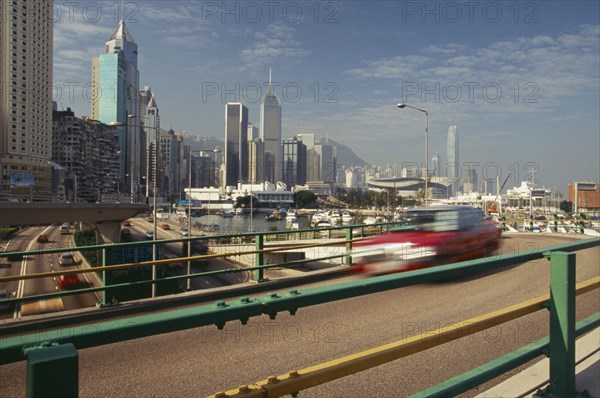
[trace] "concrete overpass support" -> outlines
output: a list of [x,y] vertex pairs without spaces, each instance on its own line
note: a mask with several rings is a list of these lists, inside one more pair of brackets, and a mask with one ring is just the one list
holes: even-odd
[[98,222],[93,225],[97,230],[97,243],[100,244],[116,243],[120,242],[121,221],[101,221],[103,222]]

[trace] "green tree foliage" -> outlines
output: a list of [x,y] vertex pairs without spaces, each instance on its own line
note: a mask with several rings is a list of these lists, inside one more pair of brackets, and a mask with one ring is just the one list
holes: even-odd
[[304,190],[306,191],[301,191],[295,192],[293,198],[297,208],[311,208],[316,206],[317,196],[313,192]]
[[573,204],[572,202],[567,200],[564,200],[560,202],[560,209],[565,212],[568,213],[572,212],[573,210]]
[[[85,230],[83,231],[76,231],[74,234],[75,245],[79,247],[84,246],[91,246],[97,244],[96,237],[96,230]],[[86,259],[89,264],[93,266],[98,266],[98,256],[96,250],[82,250],[81,253]]]

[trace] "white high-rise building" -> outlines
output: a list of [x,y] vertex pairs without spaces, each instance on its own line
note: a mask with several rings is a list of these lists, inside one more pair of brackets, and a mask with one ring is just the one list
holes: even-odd
[[53,29],[54,9],[52,0],[40,1],[12,0],[14,1],[0,1],[0,191],[5,192],[10,191],[11,185],[33,185],[36,192],[43,191],[50,193],[52,185],[52,169],[49,163],[52,155],[52,135]]
[[274,183],[281,181],[282,177],[282,131],[282,116],[279,98],[274,94],[271,78],[271,71],[269,71],[269,83],[267,91],[261,100],[260,116],[261,120],[260,132],[262,140],[264,144],[264,151],[265,171],[263,175],[266,181]]
[[452,180],[451,189],[452,194],[456,195],[460,190],[461,171],[459,161],[459,146],[457,126],[450,126],[448,131],[447,152],[447,162],[443,169],[444,173],[442,174]]

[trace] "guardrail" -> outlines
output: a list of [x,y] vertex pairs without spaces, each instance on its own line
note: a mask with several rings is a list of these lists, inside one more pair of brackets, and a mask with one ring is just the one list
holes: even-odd
[[[600,312],[575,326],[575,271],[576,259],[573,251],[600,246],[600,239],[590,239],[556,246],[429,268],[404,273],[370,278],[301,291],[291,290],[286,293],[274,293],[258,298],[249,298],[228,302],[223,301],[190,309],[181,309],[158,314],[139,316],[56,331],[51,342],[34,333],[0,340],[0,365],[27,359],[28,381],[27,388],[28,396],[35,397],[52,390],[56,395],[78,396],[78,349],[214,324],[221,330],[227,322],[238,320],[244,325],[251,317],[267,314],[272,319],[285,310],[293,315],[300,308],[388,290],[419,283],[445,279],[542,258],[549,258],[551,263],[551,284],[549,296],[536,299],[531,303],[524,303],[521,308],[506,309],[497,314],[482,316],[475,331],[498,324],[544,307],[550,310],[550,337],[547,343],[542,341],[522,349],[517,359],[500,358],[498,364],[491,366],[494,371],[475,370],[465,383],[451,383],[455,391],[464,391],[476,382],[481,383],[533,356],[537,356],[548,346],[551,363],[552,395],[569,397],[574,394],[574,343],[576,335],[600,326]],[[402,348],[373,361],[366,360],[358,366],[348,365],[296,371],[227,393],[217,393],[219,397],[234,395],[269,397],[291,394],[315,385],[317,378],[325,382],[381,363],[398,358],[398,352],[406,352],[407,348]],[[600,277],[579,286],[578,294],[600,286]],[[447,386],[437,387],[425,392],[426,396],[444,396]],[[430,348],[429,343],[422,343],[418,350]],[[464,331],[454,332],[454,338],[459,338]],[[331,363],[342,363],[337,359]]]
[[[393,222],[368,225],[353,225],[312,229],[209,235],[183,238],[140,241],[135,242],[38,250],[0,253],[0,258],[6,258],[10,261],[19,261],[30,256],[77,251],[82,252],[96,252],[102,266],[4,277],[0,277],[0,283],[6,282],[91,273],[98,273],[101,277],[103,285],[99,287],[76,289],[3,300],[2,302],[10,305],[84,293],[103,292],[99,306],[113,305],[117,302],[109,293],[125,287],[142,286],[153,284],[164,284],[194,278],[246,271],[253,272],[253,279],[257,282],[263,281],[265,270],[273,268],[298,266],[308,262],[341,259],[346,264],[350,264],[350,252],[354,241],[364,236],[382,233],[399,223]],[[110,252],[146,247],[155,244],[159,247],[173,243],[182,243],[182,253],[190,253],[186,248],[195,244],[205,247],[228,247],[228,252],[214,254],[190,255],[167,259],[142,261],[109,265]],[[138,270],[154,266],[165,267],[173,263],[188,262],[188,272],[184,275],[159,277],[154,280],[148,278],[133,282],[115,283],[111,273],[126,270]],[[311,248],[327,247],[340,246],[340,254],[329,254],[311,258],[265,264],[265,255],[272,253],[284,253]],[[238,258],[240,257],[252,257],[252,266],[246,264],[243,268],[235,267],[216,271],[200,272],[191,272],[189,264],[194,261],[207,261],[220,258]],[[235,250],[253,243],[255,248],[251,250]],[[299,243],[307,240],[317,240],[310,243]],[[283,240],[289,244],[280,244]],[[341,236],[334,240],[333,236]]]

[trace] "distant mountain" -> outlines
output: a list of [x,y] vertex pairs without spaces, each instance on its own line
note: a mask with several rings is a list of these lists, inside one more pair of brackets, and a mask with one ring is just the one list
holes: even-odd
[[320,142],[329,142],[329,145],[336,147],[337,159],[337,164],[342,165],[347,167],[358,166],[364,166],[369,164],[357,156],[351,148],[345,145],[339,143],[328,138],[317,140]]

